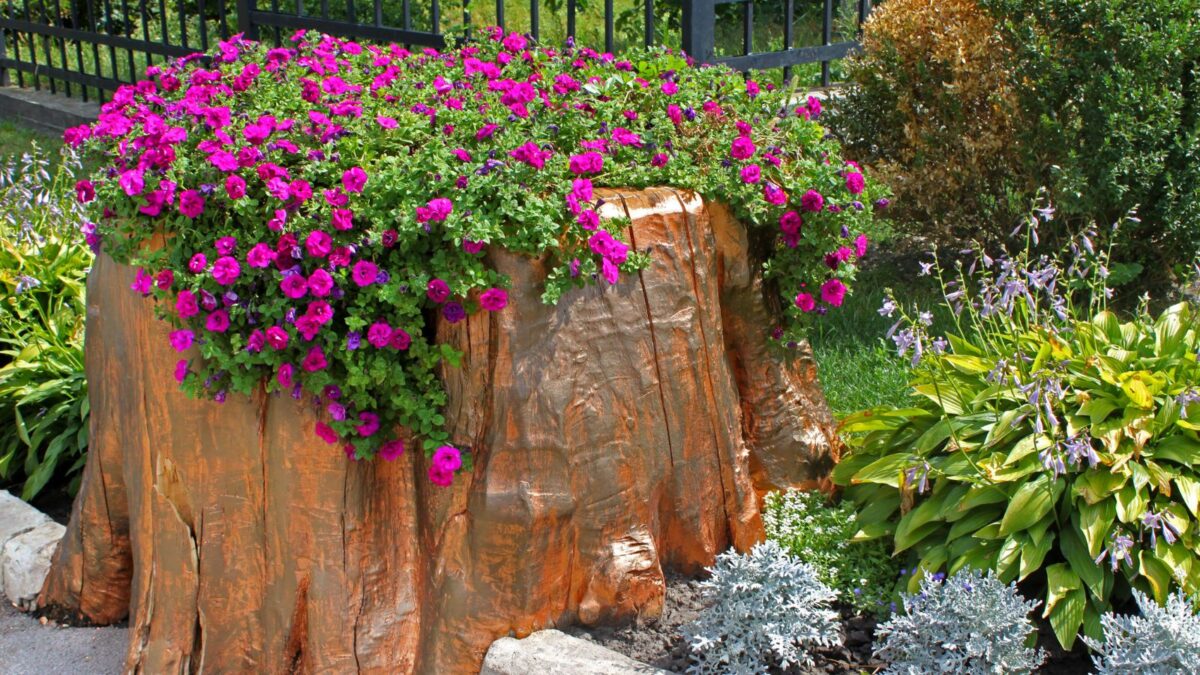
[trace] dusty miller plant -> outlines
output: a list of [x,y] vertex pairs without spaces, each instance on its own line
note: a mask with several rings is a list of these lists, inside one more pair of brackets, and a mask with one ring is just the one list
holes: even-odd
[[1043,660],[1045,654],[1025,645],[1035,629],[1027,616],[1039,603],[1024,600],[1018,593],[1015,583],[1005,585],[992,572],[985,575],[976,570],[962,570],[946,580],[940,573],[923,579],[919,593],[904,596],[904,613],[895,615],[877,629],[877,655],[889,663],[886,674],[918,675],[923,673],[1000,674],[1032,672]]
[[786,668],[794,664],[809,665],[813,663],[812,650],[840,644],[841,637],[837,614],[829,608],[837,594],[820,581],[814,568],[790,555],[774,541],[757,544],[747,555],[729,551],[718,556],[715,564],[710,570],[712,576],[702,584],[709,603],[703,613],[683,630],[693,663],[688,673],[730,673],[736,675],[766,673],[771,666]]
[[1084,637],[1088,645],[1096,652],[1093,656],[1097,675],[1133,674],[1174,675],[1195,673],[1200,667],[1200,616],[1187,596],[1180,590],[1170,596],[1162,608],[1152,599],[1134,589],[1133,593],[1141,615],[1120,616],[1110,612],[1102,616],[1103,642]]

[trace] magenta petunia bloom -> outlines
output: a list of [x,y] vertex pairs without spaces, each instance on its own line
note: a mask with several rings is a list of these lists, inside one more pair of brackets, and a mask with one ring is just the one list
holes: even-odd
[[860,258],[866,255],[869,241],[867,236],[864,234],[859,234],[854,241],[855,247],[855,255]]
[[139,170],[129,170],[120,174],[117,182],[127,196],[135,196],[141,194],[144,189],[144,180],[143,173]]
[[750,184],[754,184],[759,182],[761,178],[761,168],[756,164],[750,164],[742,168],[741,173],[741,179],[743,183]]
[[579,175],[593,173],[598,173],[603,170],[604,159],[600,153],[592,151],[569,157],[569,170],[573,173]]
[[342,182],[346,191],[350,193],[358,193],[362,192],[368,177],[365,171],[360,167],[357,166],[345,171],[342,176]]
[[297,273],[285,276],[280,282],[280,287],[286,297],[293,299],[298,299],[305,296],[307,292],[307,281],[303,275]]
[[360,260],[354,264],[352,271],[352,278],[355,284],[360,287],[365,287],[374,283],[379,274],[378,267],[372,262],[364,260]]
[[273,350],[279,351],[286,348],[289,342],[289,334],[285,329],[279,326],[271,326],[265,330],[266,342]]
[[328,234],[320,230],[314,230],[307,235],[304,244],[306,252],[310,257],[321,259],[327,257],[330,253],[333,246],[332,237]]
[[181,359],[176,364],[174,371],[174,379],[181,384],[187,377],[189,369],[189,363],[187,359]]
[[239,264],[236,259],[231,256],[223,256],[214,263],[211,274],[214,280],[220,285],[227,286],[235,282],[240,275],[241,269]]
[[788,197],[786,192],[782,188],[769,181],[763,182],[763,192],[764,198],[768,203],[779,206],[786,204]]
[[192,346],[194,339],[194,335],[193,331],[185,329],[173,331],[169,334],[169,339],[172,346],[177,352],[184,352]]
[[428,471],[428,477],[432,483],[441,487],[448,487],[453,484],[453,473],[444,471],[435,466],[431,466]]
[[431,459],[431,465],[437,467],[441,470],[451,472],[457,471],[462,466],[461,453],[457,448],[448,445],[439,447],[434,453]]
[[428,282],[426,292],[427,297],[432,301],[439,304],[447,300],[450,294],[450,290],[448,285],[444,280],[434,278]]
[[144,269],[140,268],[135,272],[135,279],[131,285],[130,289],[144,296],[149,295],[152,287],[153,279]]
[[851,172],[846,175],[845,180],[847,188],[851,194],[857,195],[862,193],[865,187],[865,180],[862,173],[857,172]]
[[401,351],[407,350],[411,345],[411,336],[404,330],[400,328],[395,328],[392,332],[391,336],[388,342],[388,347]]
[[159,289],[164,290],[170,289],[174,282],[174,274],[172,270],[168,269],[164,269],[155,276],[155,284]]
[[229,328],[230,322],[227,310],[221,309],[209,314],[206,319],[205,326],[207,331],[218,333],[223,333]]
[[795,211],[786,211],[780,218],[780,228],[783,233],[793,235],[798,234],[803,224],[803,220],[800,214]]
[[311,273],[308,279],[308,287],[309,293],[315,297],[321,298],[328,297],[332,291],[334,286],[334,282],[332,276],[324,269],[319,268]]
[[822,300],[833,307],[838,307],[842,305],[847,290],[844,284],[838,279],[831,279],[822,284],[820,291]]
[[236,200],[242,198],[246,193],[246,181],[235,174],[227,177],[224,184],[227,195],[231,200]]
[[300,337],[307,341],[313,341],[322,328],[322,324],[313,316],[306,314],[296,318],[294,324]]
[[302,362],[303,369],[307,372],[314,372],[325,369],[328,365],[325,354],[320,346],[314,346],[308,352]]
[[176,310],[180,319],[187,319],[192,317],[199,313],[199,307],[197,299],[194,293],[187,290],[180,292],[176,299]]
[[253,268],[268,268],[278,255],[269,245],[260,242],[251,248],[246,257],[247,265]]
[[289,363],[284,363],[278,367],[276,378],[281,390],[289,390],[293,387],[294,379],[294,366]]
[[331,223],[334,229],[341,231],[346,231],[353,228],[353,210],[338,208],[333,210],[331,218]]
[[658,167],[662,167],[667,165],[669,161],[669,156],[664,153],[657,153],[651,157],[651,166]]
[[824,206],[824,198],[818,191],[809,189],[801,198],[801,206],[803,210],[810,212],[820,212]]
[[180,195],[179,211],[183,216],[193,219],[198,217],[203,213],[205,206],[205,198],[196,190],[187,190]]
[[380,457],[387,461],[393,461],[402,455],[405,450],[405,446],[402,440],[397,439],[383,444],[378,451]]
[[450,302],[442,306],[442,316],[451,324],[455,324],[466,318],[466,313],[462,305],[457,302]]
[[507,305],[508,299],[507,293],[503,289],[495,288],[491,288],[482,293],[479,298],[481,307],[488,311],[500,311]]
[[750,138],[744,136],[740,136],[734,140],[731,146],[730,155],[735,159],[743,160],[748,159],[754,155],[756,151],[756,146]]
[[376,117],[376,121],[379,126],[385,129],[394,129],[398,127],[398,121],[391,117],[390,117],[380,115]]
[[310,303],[306,311],[306,315],[311,317],[316,320],[319,324],[324,325],[328,324],[332,319],[334,315],[334,311],[332,307],[328,302],[322,300],[318,300]]
[[794,302],[796,307],[805,313],[813,311],[817,305],[815,299],[811,294],[804,292],[800,292],[795,298]]
[[388,346],[392,335],[392,329],[387,323],[381,322],[375,322],[368,327],[367,336],[367,341],[372,346],[381,349]]
[[189,271],[195,274],[199,274],[203,272],[207,269],[207,257],[202,253],[195,253],[190,259],[187,266]]
[[336,444],[339,439],[337,433],[329,426],[322,422],[319,421],[314,424],[314,430],[318,437],[320,438],[328,444]]
[[93,201],[95,197],[95,191],[93,183],[88,180],[80,180],[76,182],[75,190],[78,203],[87,203]]
[[247,341],[247,351],[253,353],[257,353],[261,352],[266,342],[265,334],[260,330],[256,329],[249,334]]
[[377,414],[370,412],[361,412],[358,417],[361,423],[355,429],[360,436],[367,437],[371,436],[377,432],[379,428],[379,418]]
[[450,199],[444,198],[436,198],[429,201],[425,207],[417,207],[417,221],[421,223],[430,222],[443,222],[453,211],[453,203]]

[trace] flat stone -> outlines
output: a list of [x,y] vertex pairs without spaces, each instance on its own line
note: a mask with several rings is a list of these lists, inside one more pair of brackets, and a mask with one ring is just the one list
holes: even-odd
[[[48,517],[35,508],[4,490],[0,490],[0,552],[9,540],[38,526],[51,521]],[[4,586],[3,575],[0,573],[0,595],[4,594]]]
[[53,521],[48,521],[10,539],[0,550],[0,577],[3,581],[4,593],[11,602],[24,609],[32,609],[48,573],[55,548],[65,532],[65,527]]
[[573,637],[556,630],[542,630],[534,633],[523,639],[501,638],[492,644],[485,657],[480,675],[525,675],[531,673],[542,675],[669,675],[669,672],[632,659],[592,642]]

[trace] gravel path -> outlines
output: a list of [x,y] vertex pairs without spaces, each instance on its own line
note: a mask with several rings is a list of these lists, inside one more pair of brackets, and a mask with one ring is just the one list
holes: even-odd
[[17,610],[6,602],[0,602],[0,675],[105,675],[122,673],[129,632],[124,628],[74,628],[60,627],[53,624],[42,625],[38,620]]

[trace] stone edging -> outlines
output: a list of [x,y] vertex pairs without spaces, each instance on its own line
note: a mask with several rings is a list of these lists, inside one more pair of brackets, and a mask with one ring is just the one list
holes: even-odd
[[536,632],[523,639],[502,638],[493,642],[485,657],[480,675],[524,675],[532,672],[541,675],[670,675],[670,671],[666,671],[635,660],[590,641],[584,640],[551,629]]
[[33,507],[6,491],[0,489],[0,592],[14,605],[27,612],[35,608],[37,597],[48,572],[51,558],[58,543],[65,531],[64,527]]

